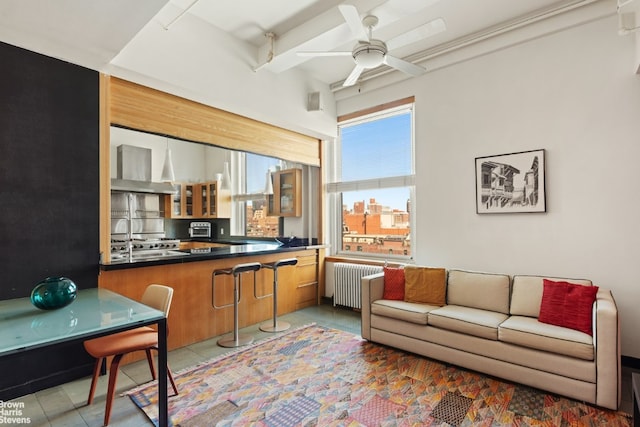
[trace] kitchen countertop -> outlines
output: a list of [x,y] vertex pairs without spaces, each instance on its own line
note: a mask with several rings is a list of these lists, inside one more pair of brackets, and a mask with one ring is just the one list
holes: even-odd
[[242,241],[219,241],[195,239],[188,239],[182,241],[195,241],[215,243],[228,243],[228,246],[207,248],[189,249],[179,250],[185,254],[168,257],[134,260],[132,261],[127,258],[120,260],[115,260],[109,263],[101,263],[100,268],[105,271],[153,266],[185,263],[208,260],[229,258],[247,256],[289,252],[310,249],[318,249],[326,246],[317,244],[309,245],[307,241],[302,241],[292,245],[284,244],[273,241],[252,240]]

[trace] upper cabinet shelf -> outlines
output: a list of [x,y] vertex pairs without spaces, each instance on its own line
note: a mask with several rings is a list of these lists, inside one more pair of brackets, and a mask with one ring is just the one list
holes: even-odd
[[270,216],[293,217],[300,217],[302,214],[302,196],[301,192],[302,188],[302,169],[289,169],[276,172],[272,174],[274,193],[273,195],[268,196],[268,211]]

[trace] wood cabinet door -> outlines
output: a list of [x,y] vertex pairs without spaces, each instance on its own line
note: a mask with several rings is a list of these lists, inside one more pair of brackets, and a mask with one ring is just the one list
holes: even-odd
[[318,299],[318,268],[317,255],[314,250],[298,256],[298,263],[296,266],[296,298],[296,310],[313,305],[317,305]]
[[302,169],[289,169],[276,172],[272,175],[274,190],[274,194],[268,197],[268,215],[272,216],[293,217],[300,217],[302,214]]

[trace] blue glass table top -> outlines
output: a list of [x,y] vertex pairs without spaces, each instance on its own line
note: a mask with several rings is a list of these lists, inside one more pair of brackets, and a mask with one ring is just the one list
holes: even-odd
[[132,328],[140,325],[155,323],[164,318],[164,313],[106,289],[93,288],[79,290],[75,301],[68,306],[55,310],[41,310],[32,305],[29,297],[0,301],[0,356],[23,351],[59,342],[97,336],[112,331]]

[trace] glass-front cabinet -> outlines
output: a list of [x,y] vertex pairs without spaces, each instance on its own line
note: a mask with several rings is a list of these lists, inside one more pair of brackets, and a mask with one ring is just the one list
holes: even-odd
[[216,181],[199,184],[198,193],[202,196],[200,210],[197,215],[202,218],[230,218],[231,214],[231,194],[229,190],[220,189],[220,182]]
[[198,190],[201,197],[201,201],[200,208],[198,212],[198,217],[209,217],[211,213],[216,214],[216,183],[203,183],[198,186]]
[[176,191],[174,194],[166,196],[167,203],[165,203],[165,216],[170,218],[182,216],[182,185],[178,183],[174,183],[173,186]]
[[219,189],[219,182],[211,181],[213,182],[195,183],[173,183],[176,194],[166,196],[165,209],[165,215],[169,218],[230,218],[231,212],[231,194],[229,190],[225,190]]
[[166,196],[165,209],[165,216],[169,218],[192,218],[194,215],[194,195],[195,185],[188,183],[173,183],[173,187],[177,191],[173,194]]
[[269,196],[268,207],[270,216],[293,217],[300,217],[302,214],[302,195],[301,193],[302,169],[289,169],[275,172],[272,174],[274,194]]
[[184,201],[183,212],[183,216],[188,218],[194,216],[194,207],[196,198],[195,194],[196,188],[196,184],[183,184],[184,192],[182,200]]

